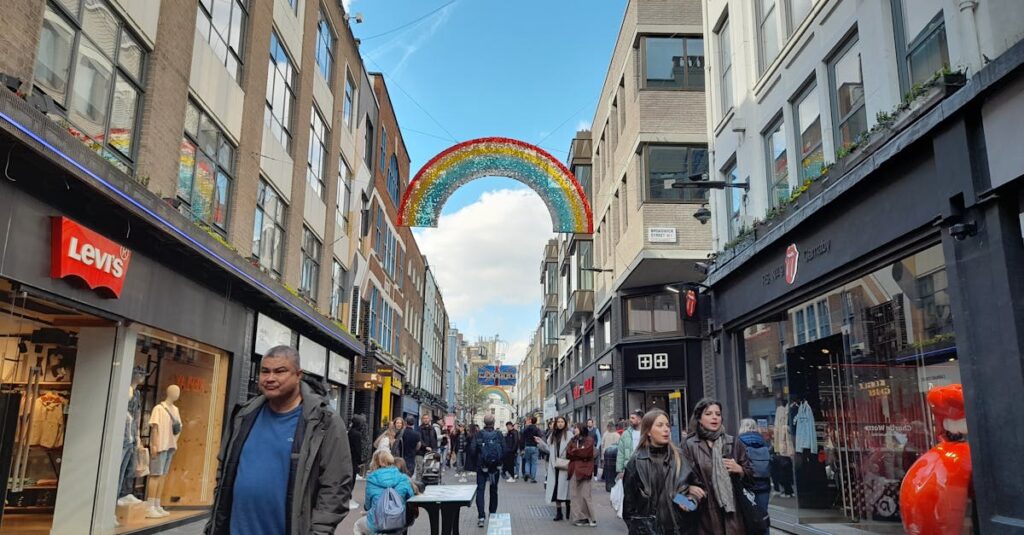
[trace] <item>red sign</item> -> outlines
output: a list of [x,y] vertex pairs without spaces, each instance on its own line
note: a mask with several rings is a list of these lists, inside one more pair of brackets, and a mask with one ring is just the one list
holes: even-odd
[[697,307],[697,292],[692,289],[686,291],[685,311],[688,318],[691,318],[695,315]]
[[594,389],[594,378],[592,377],[585,380],[582,385],[575,385],[572,390],[573,399],[575,400],[580,398],[584,394],[592,392]]
[[88,287],[115,298],[120,296],[131,258],[131,251],[125,247],[94,232],[65,217],[52,217],[51,278],[61,278],[74,277],[84,282]]
[[795,282],[797,274],[799,255],[799,250],[795,244],[791,244],[786,250],[785,261],[785,279],[787,284],[791,285]]

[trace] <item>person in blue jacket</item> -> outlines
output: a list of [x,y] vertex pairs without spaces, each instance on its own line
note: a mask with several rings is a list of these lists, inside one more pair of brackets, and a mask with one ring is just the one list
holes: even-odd
[[749,489],[754,493],[756,504],[763,514],[768,514],[768,507],[771,489],[770,469],[771,447],[758,430],[758,426],[755,420],[749,418],[741,420],[738,439],[744,444],[753,469],[754,486]]
[[372,535],[377,532],[374,522],[374,506],[383,493],[388,489],[395,489],[404,502],[416,495],[410,478],[395,466],[395,457],[387,450],[378,450],[373,456],[370,468],[372,470],[366,478],[366,493],[364,503],[364,508],[368,513],[356,522],[353,530],[355,535]]

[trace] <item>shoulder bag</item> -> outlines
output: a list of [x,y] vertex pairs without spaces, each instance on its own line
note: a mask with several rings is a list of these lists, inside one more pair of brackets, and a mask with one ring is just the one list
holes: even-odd
[[[737,483],[734,478],[734,483],[733,487],[735,496],[734,500],[736,505],[736,513],[742,520],[746,532],[754,534],[763,533],[767,533],[770,525],[770,517],[759,509],[756,504],[754,493],[745,488],[741,483]],[[733,459],[737,458],[736,452],[738,439],[734,439],[733,448]]]

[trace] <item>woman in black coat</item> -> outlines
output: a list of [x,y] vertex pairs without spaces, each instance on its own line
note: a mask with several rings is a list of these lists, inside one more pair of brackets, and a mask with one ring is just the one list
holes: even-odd
[[364,437],[366,426],[366,417],[360,414],[352,415],[348,436],[351,454],[354,475],[361,475],[361,467],[363,463]]
[[627,463],[624,471],[623,484],[624,494],[622,516],[628,527],[630,534],[660,532],[666,535],[688,535],[696,532],[697,525],[695,513],[688,511],[673,501],[677,494],[684,494],[695,506],[704,496],[704,490],[688,483],[692,473],[690,464],[682,453],[671,441],[671,428],[668,414],[658,409],[653,409],[644,416],[641,425],[640,441],[633,456]]

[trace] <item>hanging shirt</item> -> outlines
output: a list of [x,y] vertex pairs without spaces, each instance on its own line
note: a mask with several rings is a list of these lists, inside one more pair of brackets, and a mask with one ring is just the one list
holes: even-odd
[[804,449],[808,449],[813,453],[818,453],[818,447],[817,438],[813,411],[806,401],[801,404],[796,417],[796,450],[801,453]]
[[263,406],[242,448],[233,491],[230,526],[230,535],[285,535],[286,524],[288,483],[290,474],[291,454],[297,426],[301,417],[302,404],[287,413],[276,413],[267,405]]
[[784,406],[777,406],[774,422],[773,447],[778,455],[789,457],[793,456],[794,450],[793,444],[788,423],[788,409]]
[[29,444],[46,448],[57,448],[63,445],[65,421],[64,414],[66,402],[58,395],[48,393],[38,397],[33,405],[32,424],[29,440]]

